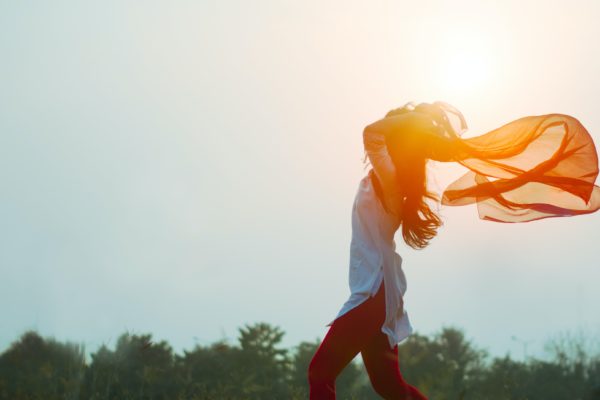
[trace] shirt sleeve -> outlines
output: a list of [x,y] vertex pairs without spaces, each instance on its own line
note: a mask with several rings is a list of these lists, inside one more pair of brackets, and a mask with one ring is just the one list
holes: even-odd
[[363,133],[363,142],[365,150],[377,177],[383,188],[385,197],[384,201],[388,210],[397,210],[398,206],[399,197],[397,189],[396,172],[395,167],[389,154],[387,148],[384,134],[376,131],[366,129]]

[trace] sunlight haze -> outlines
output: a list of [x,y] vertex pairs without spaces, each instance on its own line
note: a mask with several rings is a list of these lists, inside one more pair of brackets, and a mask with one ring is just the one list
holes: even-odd
[[[564,113],[578,118],[600,144],[599,1],[412,2],[398,1],[106,1],[102,2],[0,2],[0,182],[0,271],[0,348],[4,349],[28,328],[62,340],[84,342],[89,351],[113,342],[126,330],[170,341],[175,350],[237,337],[237,327],[262,320],[285,329],[286,346],[321,337],[347,297],[351,206],[360,179],[364,176],[362,128],[409,101],[447,101],[461,110],[470,126],[464,137],[478,135],[525,115]],[[527,341],[529,354],[543,356],[545,341],[565,331],[600,335],[598,246],[599,214],[519,224],[495,224],[478,219],[476,207],[441,208],[444,225],[427,250],[414,251],[395,238],[408,282],[405,304],[416,332],[429,334],[449,325],[464,329],[468,339],[495,354],[523,357]],[[430,164],[432,184],[440,190],[463,171],[460,166]]]

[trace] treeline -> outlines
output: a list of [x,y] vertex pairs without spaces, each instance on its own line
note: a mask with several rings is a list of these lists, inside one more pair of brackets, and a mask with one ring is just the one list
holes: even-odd
[[[26,332],[0,355],[0,398],[10,400],[149,400],[308,399],[306,370],[319,342],[303,342],[292,349],[282,348],[281,343],[284,333],[280,328],[264,323],[258,323],[240,328],[237,343],[218,342],[175,354],[166,341],[153,341],[151,335],[121,334],[113,350],[103,345],[87,360],[83,346],[42,337],[34,331]],[[584,341],[570,340],[555,341],[549,344],[553,355],[551,362],[532,358],[524,362],[514,360],[509,357],[491,358],[466,339],[463,331],[453,328],[445,328],[431,337],[414,334],[399,347],[400,366],[405,378],[433,400],[526,400],[600,400],[600,354],[587,354]],[[337,378],[338,399],[380,399],[372,390],[359,357]]]

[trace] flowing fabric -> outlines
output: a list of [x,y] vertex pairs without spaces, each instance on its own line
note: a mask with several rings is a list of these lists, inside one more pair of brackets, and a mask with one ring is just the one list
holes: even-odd
[[466,126],[460,112],[453,113],[449,105],[444,111],[449,115],[459,115],[458,123],[450,121],[456,129],[451,134],[431,135],[429,141],[430,158],[439,161],[455,161],[470,169],[467,173],[449,185],[443,193],[442,204],[456,206],[477,203],[480,219],[499,222],[526,222],[545,218],[570,216],[595,212],[600,208],[600,188],[594,184],[598,173],[598,158],[592,137],[582,124],[574,117],[562,114],[553,114],[523,117],[482,135],[464,139],[460,137]]

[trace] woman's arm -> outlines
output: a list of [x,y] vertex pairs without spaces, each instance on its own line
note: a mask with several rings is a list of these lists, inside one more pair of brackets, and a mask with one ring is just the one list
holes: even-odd
[[385,136],[379,131],[367,128],[363,132],[363,142],[365,150],[375,173],[382,187],[385,198],[381,200],[385,203],[385,208],[391,212],[398,214],[399,210],[400,195],[399,195],[396,177],[396,170],[391,158],[387,150]]
[[[375,173],[383,189],[385,197],[384,202],[387,209],[397,212],[400,204],[401,192],[396,175],[396,169],[387,147],[387,143],[403,143],[402,146],[406,146],[406,151],[413,152],[413,148],[416,137],[425,132],[438,129],[433,123],[430,115],[418,112],[412,111],[399,114],[388,113],[388,116],[369,125],[363,130],[363,143],[366,151]],[[393,135],[401,135],[405,137],[413,136],[412,140],[400,140],[396,137],[389,138]],[[394,154],[398,154],[397,148]]]

